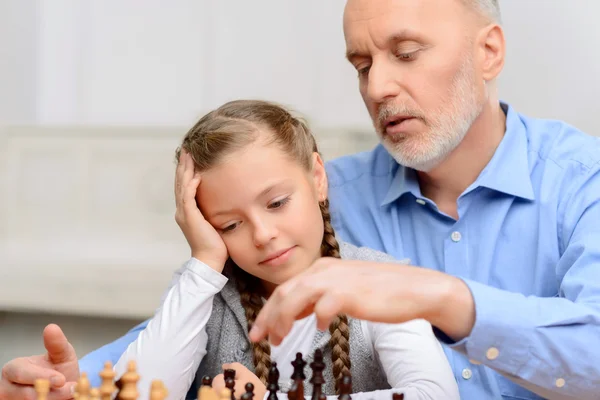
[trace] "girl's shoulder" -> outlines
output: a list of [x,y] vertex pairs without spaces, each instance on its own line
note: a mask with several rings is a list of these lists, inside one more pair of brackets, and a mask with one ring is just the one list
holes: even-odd
[[388,254],[383,252],[366,247],[359,247],[344,241],[339,241],[341,258],[351,260],[369,261],[391,263],[410,264],[410,259],[403,259],[399,260]]

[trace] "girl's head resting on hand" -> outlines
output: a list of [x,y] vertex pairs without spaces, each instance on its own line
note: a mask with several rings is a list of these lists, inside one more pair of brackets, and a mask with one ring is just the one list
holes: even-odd
[[[332,228],[328,209],[326,172],[313,135],[305,123],[277,104],[256,100],[237,100],[225,104],[202,117],[184,137],[181,147],[189,153],[202,177],[196,196],[197,203],[205,218],[221,235],[228,251],[243,305],[250,328],[262,305],[262,296],[268,297],[277,285],[306,269],[321,256],[339,257],[339,247]],[[349,369],[348,344],[349,329],[346,316],[340,316],[331,325],[334,368],[334,376],[341,377],[343,370]],[[268,342],[264,341],[253,345],[255,373],[264,382],[268,374],[270,348]],[[176,155],[179,160],[180,148]]]

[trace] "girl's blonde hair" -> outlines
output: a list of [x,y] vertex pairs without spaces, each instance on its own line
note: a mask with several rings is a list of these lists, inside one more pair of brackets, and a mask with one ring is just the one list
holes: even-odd
[[[203,116],[186,134],[180,147],[175,153],[178,161],[182,148],[189,152],[198,171],[207,170],[221,161],[229,154],[254,142],[259,136],[261,129],[269,134],[268,143],[277,145],[304,168],[309,171],[312,167],[312,155],[318,151],[314,136],[304,122],[279,105],[269,102],[257,100],[235,100],[227,103]],[[333,372],[337,390],[337,383],[351,367],[349,352],[349,329],[347,315],[338,315],[329,327],[331,335],[330,344],[332,352]],[[250,330],[262,306],[258,279],[235,266],[231,260],[227,262],[232,265],[247,321],[247,328]],[[321,256],[340,258],[340,250],[331,224],[328,199],[319,203],[324,223],[324,234],[321,246]],[[253,344],[253,361],[255,368],[255,373],[262,382],[266,384],[270,365],[270,345],[266,339]]]

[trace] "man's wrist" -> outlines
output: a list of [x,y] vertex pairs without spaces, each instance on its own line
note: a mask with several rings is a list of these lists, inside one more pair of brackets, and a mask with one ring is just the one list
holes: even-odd
[[426,318],[431,324],[440,330],[451,339],[455,341],[459,341],[469,336],[475,323],[475,303],[473,297],[469,288],[465,282],[458,278],[443,274],[446,278],[441,285],[439,293],[432,311]]

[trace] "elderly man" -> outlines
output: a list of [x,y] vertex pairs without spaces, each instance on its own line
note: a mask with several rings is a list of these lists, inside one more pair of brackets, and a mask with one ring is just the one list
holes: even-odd
[[[281,285],[265,305],[250,335],[254,341],[268,334],[273,343],[280,343],[296,318],[315,311],[323,328],[334,314],[342,311],[354,317],[389,322],[401,322],[420,317],[431,322],[446,351],[464,399],[597,399],[600,382],[600,164],[600,141],[564,123],[528,118],[498,99],[496,80],[504,65],[505,45],[497,0],[348,0],[343,20],[348,60],[357,69],[359,89],[382,143],[371,152],[344,157],[328,163],[333,221],[339,236],[347,241],[387,252],[398,258],[410,257],[413,266],[321,259],[304,274]],[[116,341],[79,361],[57,326],[49,326],[44,334],[50,354],[14,360],[5,366],[0,388],[0,400],[26,392],[35,377],[57,377],[52,399],[64,398],[69,384],[79,375],[79,367],[95,377],[105,360],[116,360],[144,327],[144,323]]]

